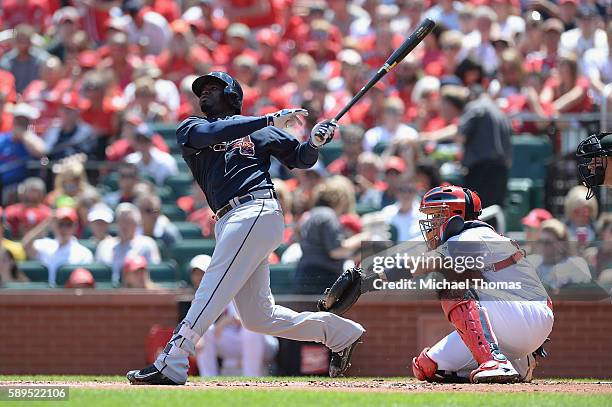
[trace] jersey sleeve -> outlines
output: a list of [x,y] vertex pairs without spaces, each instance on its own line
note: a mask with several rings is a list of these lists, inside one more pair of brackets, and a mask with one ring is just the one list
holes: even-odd
[[231,141],[245,137],[258,130],[265,128],[267,125],[267,118],[263,116],[256,117],[236,116],[230,118],[211,122],[205,119],[196,117],[189,117],[180,124],[176,132],[177,142],[179,145],[198,149],[202,149],[219,143]]
[[288,133],[276,128],[270,127],[260,134],[264,140],[264,144],[270,153],[280,161],[284,165],[290,169],[297,168],[303,169],[312,167],[318,161],[318,149],[314,147],[307,142],[300,142]]

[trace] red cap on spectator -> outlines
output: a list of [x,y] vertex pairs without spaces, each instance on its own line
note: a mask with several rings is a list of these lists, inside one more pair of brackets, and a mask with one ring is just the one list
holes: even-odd
[[344,214],[339,219],[342,226],[350,230],[354,233],[360,233],[362,230],[362,224],[361,220],[359,216],[355,214]]
[[59,220],[63,220],[67,219],[75,223],[78,219],[78,215],[75,209],[70,207],[62,207],[57,209],[55,214],[57,219]]
[[130,273],[139,270],[143,269],[147,269],[148,263],[146,259],[142,256],[138,255],[137,256],[127,257],[124,262],[124,273]]
[[171,29],[174,33],[181,34],[185,34],[189,32],[190,30],[190,26],[186,21],[179,19],[177,19],[170,24]]
[[530,211],[526,216],[521,219],[521,223],[526,226],[534,228],[539,228],[542,222],[549,219],[553,218],[552,214],[548,211],[541,208],[537,208]]
[[94,68],[100,63],[100,59],[96,51],[90,50],[86,50],[79,53],[78,58],[78,62],[80,67],[90,69]]
[[403,173],[406,169],[406,165],[402,159],[398,157],[394,156],[390,156],[386,161],[384,165],[384,171],[386,172],[390,170],[395,170],[401,173]]
[[560,4],[571,3],[577,5],[581,4],[580,3],[580,0],[560,0],[559,3]]
[[274,31],[268,28],[264,28],[257,33],[256,38],[259,43],[265,44],[269,46],[274,47],[278,45],[280,38],[278,34]]
[[70,288],[81,287],[85,286],[91,288],[95,288],[95,280],[93,276],[90,271],[84,268],[77,268],[72,271],[68,279],[65,284],[65,288]]

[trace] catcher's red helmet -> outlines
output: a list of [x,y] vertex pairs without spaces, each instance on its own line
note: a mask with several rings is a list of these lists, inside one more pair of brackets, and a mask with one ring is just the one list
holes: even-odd
[[444,229],[449,219],[454,216],[460,216],[464,221],[477,220],[482,211],[482,206],[480,198],[477,193],[469,189],[450,185],[452,186],[441,186],[433,188],[424,195],[421,203],[420,210],[423,214],[428,215],[426,219],[420,220],[420,227],[424,238],[429,248],[434,249],[440,244]]

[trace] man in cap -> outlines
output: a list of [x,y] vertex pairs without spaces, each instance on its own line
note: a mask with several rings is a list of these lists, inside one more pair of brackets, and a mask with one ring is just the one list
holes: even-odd
[[177,129],[177,142],[181,148],[183,157],[204,193],[218,221],[215,227],[216,245],[211,262],[198,288],[186,317],[180,322],[168,344],[153,364],[142,369],[129,371],[126,378],[133,384],[181,385],[187,381],[188,355],[195,355],[195,347],[204,334],[233,299],[245,329],[295,340],[321,342],[331,349],[330,376],[336,377],[344,373],[350,366],[349,361],[355,347],[365,330],[359,324],[329,313],[299,313],[275,304],[269,285],[268,255],[283,241],[284,219],[269,172],[271,156],[290,168],[310,168],[317,162],[320,147],[332,140],[336,125],[335,121],[327,120],[316,124],[306,142],[300,142],[284,129],[300,123],[308,113],[305,109],[286,109],[263,116],[241,116],[243,94],[240,84],[227,73],[214,71],[195,80],[192,89],[199,98],[201,110],[206,117],[191,117],[182,122]]

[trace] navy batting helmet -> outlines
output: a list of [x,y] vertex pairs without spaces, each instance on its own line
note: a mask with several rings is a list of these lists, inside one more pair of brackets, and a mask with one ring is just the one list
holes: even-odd
[[232,76],[225,72],[218,71],[214,71],[199,77],[192,83],[192,90],[196,96],[200,97],[204,85],[212,81],[220,81],[225,84],[224,93],[226,99],[235,110],[235,114],[240,114],[243,100],[243,92],[241,87],[237,80],[235,80]]

